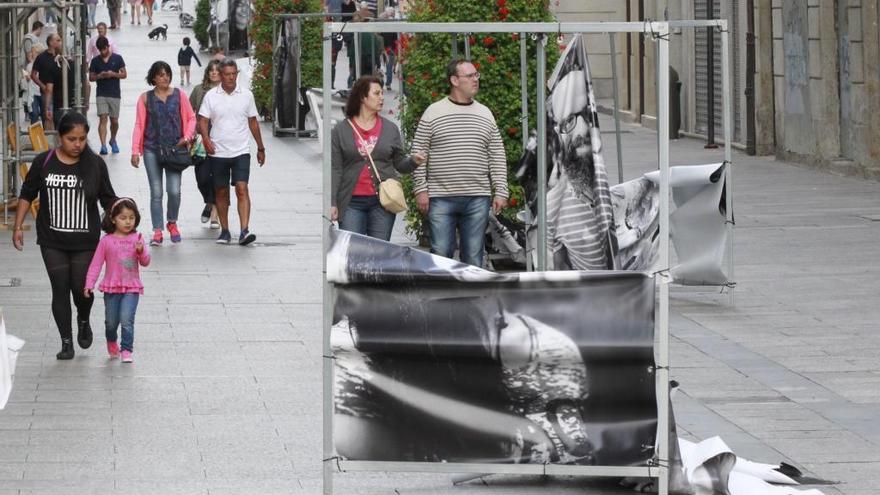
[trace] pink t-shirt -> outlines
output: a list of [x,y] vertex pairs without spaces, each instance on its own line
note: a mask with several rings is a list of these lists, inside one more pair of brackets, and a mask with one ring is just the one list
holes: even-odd
[[[370,130],[364,130],[352,120],[351,122],[356,126],[357,132],[353,132],[355,141],[359,152],[366,160],[351,196],[375,196],[377,193],[374,186],[372,167],[367,156],[368,151],[372,151],[378,141],[381,132],[382,124],[382,120],[378,117],[375,124]],[[358,136],[358,132],[363,139],[363,142]]]
[[134,293],[143,294],[143,285],[139,276],[139,266],[148,266],[150,262],[150,256],[145,242],[143,251],[139,256],[136,251],[136,245],[138,241],[144,242],[140,233],[133,232],[122,238],[113,234],[106,235],[100,240],[88,270],[85,287],[93,290],[101,270],[102,266],[106,266],[104,277],[98,289],[105,293]]

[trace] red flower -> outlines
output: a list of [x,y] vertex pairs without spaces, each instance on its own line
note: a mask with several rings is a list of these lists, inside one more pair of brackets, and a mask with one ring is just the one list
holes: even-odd
[[431,94],[432,98],[437,98],[439,96],[438,92],[434,91],[433,90]]
[[507,130],[508,134],[512,136],[513,136],[519,132],[519,128],[517,127],[509,127]]
[[471,45],[475,45],[476,43],[476,39],[474,36],[470,36],[468,39],[469,44]]
[[506,0],[498,0],[497,3],[498,7],[500,8],[504,8],[506,5]]
[[518,201],[515,197],[511,197],[509,201],[509,206],[513,207],[517,206],[518,202]]
[[480,70],[481,66],[479,62],[475,61],[473,61],[472,64],[478,70]]
[[406,82],[411,85],[415,83],[415,79],[414,76],[411,75],[406,78]]
[[422,75],[422,79],[425,80],[429,80],[431,77],[430,73],[426,72],[423,72]]
[[492,45],[495,41],[493,37],[489,36],[485,36],[487,37],[484,37],[482,41],[483,41],[484,46],[488,47]]
[[493,63],[496,61],[496,57],[493,55],[489,55],[487,58],[487,62],[492,63]]
[[512,33],[511,35],[511,39],[514,41],[519,41],[519,34],[517,33]]
[[509,14],[509,10],[505,7],[503,7],[499,9],[499,17],[503,20],[507,18]]

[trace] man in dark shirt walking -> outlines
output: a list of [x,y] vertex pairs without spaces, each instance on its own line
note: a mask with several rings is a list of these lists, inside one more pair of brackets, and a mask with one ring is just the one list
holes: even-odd
[[105,156],[108,152],[107,147],[107,123],[109,118],[111,135],[109,143],[113,153],[120,153],[116,138],[119,126],[118,122],[121,98],[120,80],[127,77],[125,63],[121,55],[111,52],[108,39],[102,36],[97,39],[96,44],[100,54],[92,59],[89,66],[89,80],[93,82],[97,81],[96,102],[97,113],[100,118],[98,132],[101,143],[100,154]]
[[55,124],[61,117],[61,112],[55,110],[60,110],[63,105],[62,74],[61,64],[62,60],[60,53],[61,45],[61,37],[57,34],[51,34],[47,39],[47,49],[34,60],[31,77],[34,82],[41,89],[44,126],[46,130],[55,130]]

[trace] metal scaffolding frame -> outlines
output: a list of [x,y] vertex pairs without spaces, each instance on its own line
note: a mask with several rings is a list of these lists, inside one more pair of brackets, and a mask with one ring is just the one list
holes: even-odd
[[[39,8],[56,10],[59,15],[58,34],[62,37],[61,56],[72,58],[72,65],[62,64],[62,107],[56,110],[63,113],[69,110],[83,111],[83,78],[86,65],[85,54],[87,31],[85,24],[87,17],[83,11],[85,3],[67,1],[59,3],[51,2],[14,2],[0,3],[0,65],[3,69],[0,79],[0,113],[4,130],[0,158],[2,165],[0,176],[0,200],[3,204],[3,226],[9,225],[8,201],[16,195],[21,182],[15,169],[17,165],[28,158],[28,154],[22,152],[21,140],[22,134],[19,124],[21,119],[22,103],[18,89],[18,85],[21,63],[21,44],[23,36],[29,31],[25,21]],[[13,150],[4,132],[9,123],[13,125],[14,134],[17,144]],[[69,101],[68,73],[75,70],[73,103]],[[71,32],[74,36],[73,51],[68,51],[68,36]]]
[[[669,47],[668,38],[671,27],[696,27],[692,21],[675,22],[635,22],[493,23],[417,23],[393,22],[380,25],[369,23],[326,23],[324,27],[323,48],[323,88],[325,93],[331,85],[331,37],[343,30],[347,32],[448,33],[529,33],[540,36],[537,54],[537,104],[538,222],[539,245],[546,246],[546,121],[545,116],[546,86],[546,36],[573,33],[644,33],[657,41],[658,131],[658,165],[660,174],[659,249],[659,267],[654,276],[659,295],[655,333],[657,339],[655,385],[658,407],[657,441],[655,460],[644,466],[591,466],[508,464],[348,461],[336,457],[333,439],[333,384],[334,366],[330,341],[333,290],[326,277],[326,256],[323,261],[324,276],[323,285],[323,494],[332,494],[334,468],[346,471],[374,471],[501,474],[534,474],[604,476],[610,477],[635,476],[658,478],[659,494],[668,494],[670,453],[669,438],[669,267],[670,214],[669,153]],[[330,98],[323,100],[323,211],[329,211],[331,182]],[[722,30],[722,46],[724,90],[725,134],[730,132],[728,52],[726,20],[708,21]],[[322,245],[326,253],[330,242],[328,228],[322,230]],[[538,258],[538,270],[546,268],[546,250],[542,249]],[[523,109],[527,110],[527,95],[523,92]],[[730,148],[726,152],[729,179]],[[728,207],[731,199],[728,191]]]

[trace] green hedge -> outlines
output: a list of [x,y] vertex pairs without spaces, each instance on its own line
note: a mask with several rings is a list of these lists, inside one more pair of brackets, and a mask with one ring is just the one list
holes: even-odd
[[198,0],[196,4],[195,13],[195,21],[193,25],[194,36],[200,45],[200,49],[207,49],[209,45],[210,5],[210,0]]
[[[509,171],[514,168],[522,153],[520,53],[519,34],[499,34],[459,35],[459,56],[463,57],[465,40],[469,43],[472,61],[481,74],[480,91],[476,98],[493,112],[504,141]],[[452,36],[447,34],[419,34],[402,38],[402,61],[407,95],[401,116],[402,128],[408,140],[412,139],[419,119],[426,107],[446,94],[445,66],[452,57]],[[547,0],[412,0],[408,19],[413,22],[554,22]],[[529,124],[533,129],[536,125],[534,100],[536,93],[536,43],[529,35],[527,39],[528,89],[530,107]],[[510,206],[503,214],[511,220],[522,205],[522,188],[509,172]],[[411,196],[411,183],[407,179],[405,186],[413,206],[407,214],[407,232],[421,236],[422,219]],[[556,37],[551,35],[546,48],[548,72],[554,66],[559,56]]]
[[[271,118],[273,95],[271,76],[273,60],[272,46],[273,26],[273,14],[284,13],[307,13],[322,12],[322,0],[254,0],[255,15],[250,28],[250,34],[255,47],[255,64],[252,81],[252,88],[258,109],[266,119]],[[302,45],[301,67],[302,85],[306,87],[320,86],[322,81],[322,16],[302,19],[301,41]],[[292,92],[296,88],[287,88]]]

